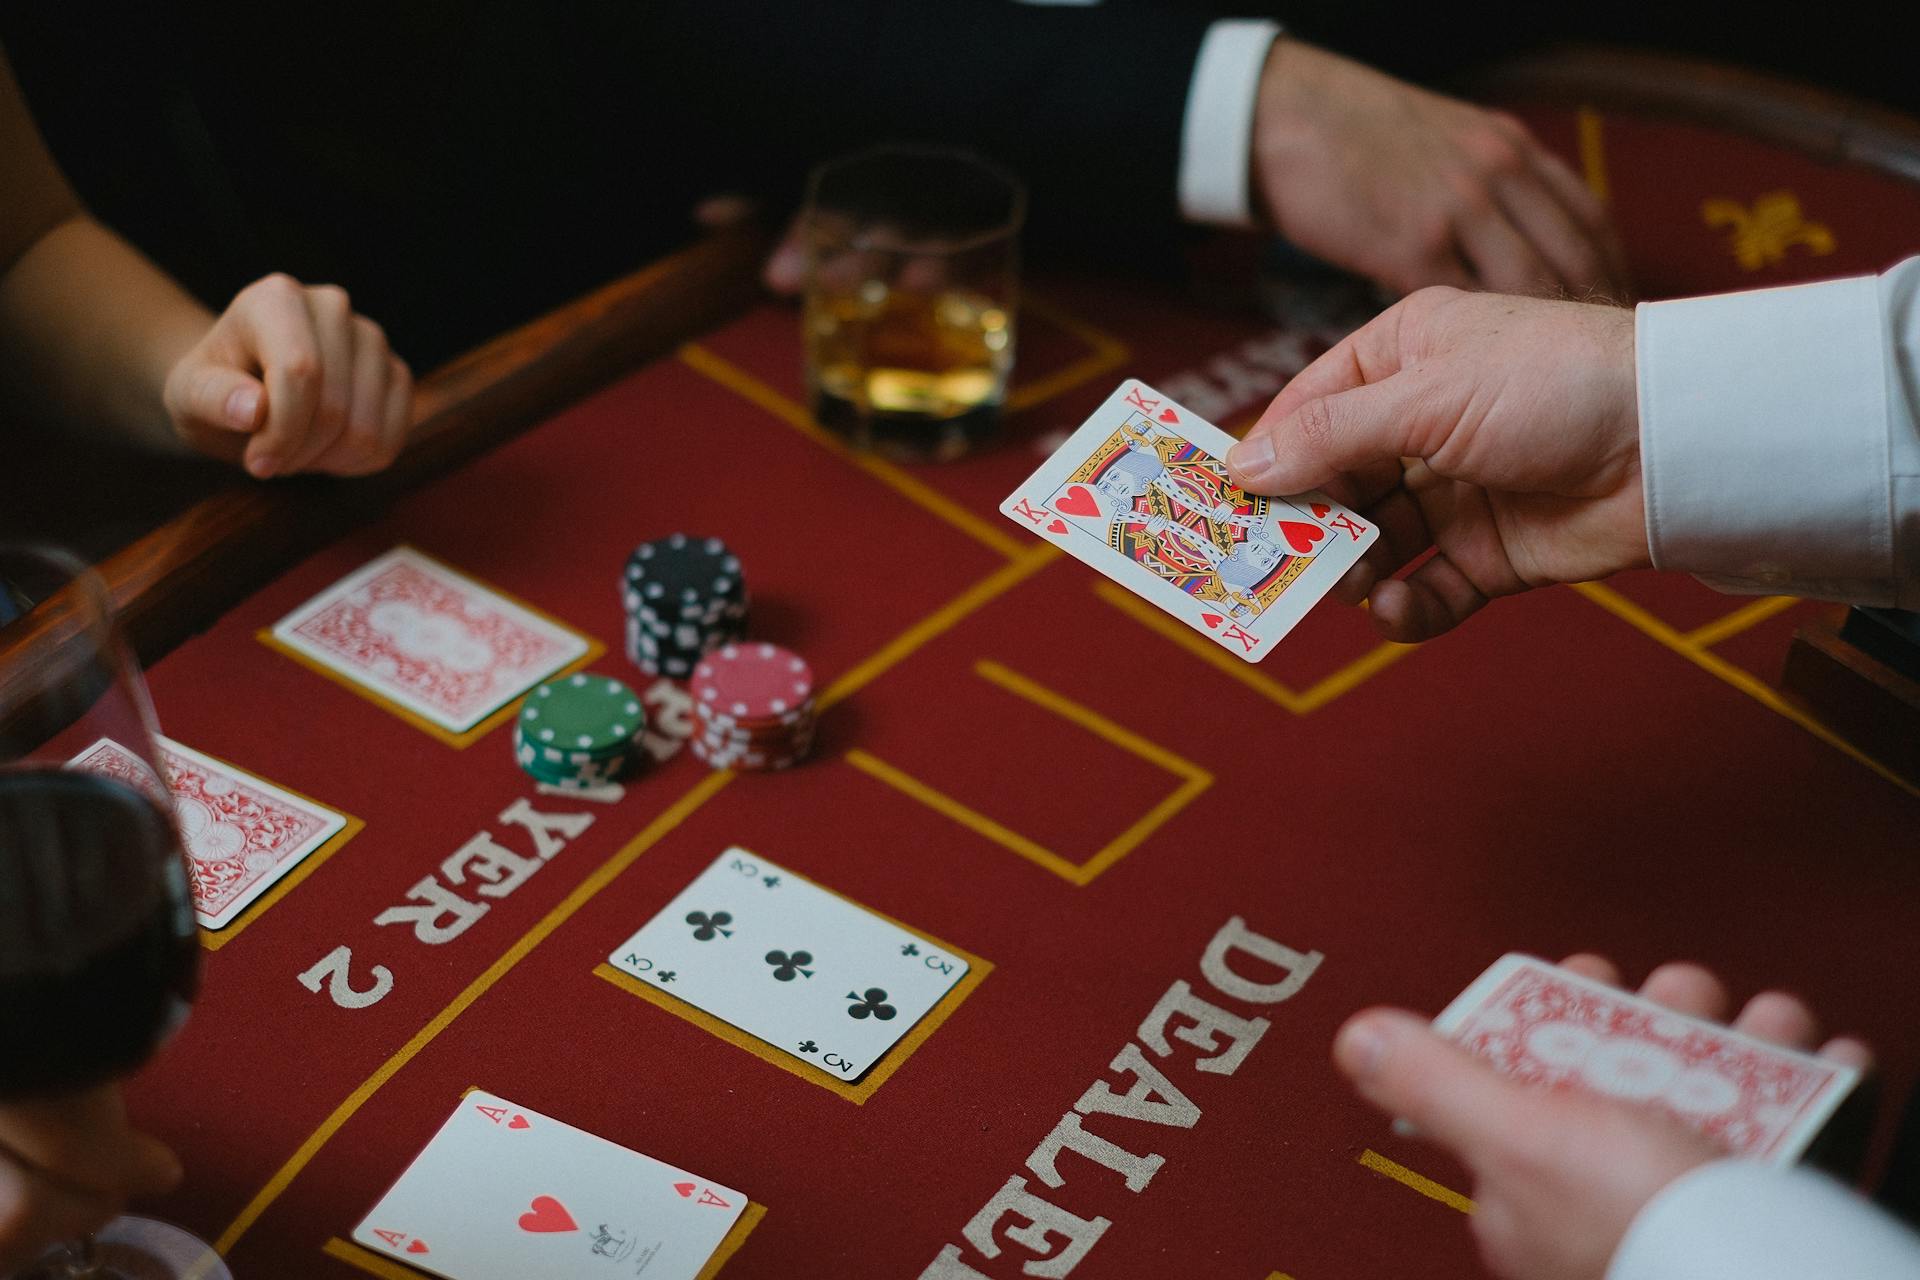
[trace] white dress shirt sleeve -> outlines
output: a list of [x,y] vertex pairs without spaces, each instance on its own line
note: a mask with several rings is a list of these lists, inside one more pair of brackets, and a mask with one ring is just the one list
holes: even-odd
[[1920,609],[1920,257],[1875,277],[1647,304],[1637,312],[1638,379],[1643,476],[1649,544],[1656,567],[1692,572],[1720,590],[1791,594]]
[[1920,1239],[1870,1203],[1822,1175],[1801,1168],[1783,1169],[1731,1158],[1700,1166],[1662,1189],[1637,1215],[1609,1264],[1606,1280],[1808,1280],[1814,1276],[1850,1280],[1911,1280],[1920,1274]]
[[1204,36],[1193,68],[1183,119],[1177,189],[1182,216],[1194,222],[1249,227],[1255,222],[1250,191],[1251,145],[1258,86],[1268,52],[1281,31],[1280,24],[1267,20],[1222,19],[1211,23]]

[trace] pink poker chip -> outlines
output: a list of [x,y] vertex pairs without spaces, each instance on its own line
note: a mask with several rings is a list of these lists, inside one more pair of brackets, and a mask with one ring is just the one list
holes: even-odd
[[788,650],[768,642],[730,643],[704,658],[695,668],[688,687],[699,709],[738,720],[756,720],[785,717],[807,705],[813,695],[813,673],[805,660]]

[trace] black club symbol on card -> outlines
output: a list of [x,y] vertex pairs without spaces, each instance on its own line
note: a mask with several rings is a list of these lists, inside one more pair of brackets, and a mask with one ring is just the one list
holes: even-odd
[[762,878],[766,887],[770,888],[777,887],[780,882],[780,877],[776,875],[769,875]]
[[728,912],[720,911],[709,914],[703,911],[694,911],[687,915],[685,923],[694,926],[693,939],[700,941],[711,940],[717,936],[726,937],[731,936],[731,930],[724,927],[732,923],[733,918]]
[[814,975],[807,967],[815,962],[809,951],[799,950],[790,953],[780,950],[767,952],[764,958],[766,963],[774,967],[772,976],[778,981],[789,982],[797,975],[810,978]]
[[916,944],[910,942],[901,946],[900,953],[906,957],[912,957],[920,954],[920,950]]
[[815,1054],[819,1052],[819,1047],[815,1041],[808,1039],[799,1044],[798,1048],[800,1052],[811,1054]]
[[856,1002],[847,1010],[850,1017],[863,1020],[870,1017],[880,1021],[892,1020],[897,1014],[895,1007],[885,1002],[888,994],[883,988],[867,988],[864,993],[849,992],[847,998]]

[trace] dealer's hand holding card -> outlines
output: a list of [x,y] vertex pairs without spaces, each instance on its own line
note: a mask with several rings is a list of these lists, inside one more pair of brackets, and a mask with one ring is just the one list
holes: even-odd
[[1773,991],[1753,998],[1728,1028],[1713,1021],[1730,1006],[1726,991],[1712,975],[1693,965],[1669,964],[1653,972],[1637,997],[1617,988],[1618,970],[1598,956],[1575,956],[1556,966],[1525,956],[1507,956],[1476,980],[1431,1027],[1409,1012],[1375,1009],[1352,1018],[1335,1039],[1334,1058],[1366,1099],[1459,1156],[1474,1178],[1472,1225],[1488,1267],[1498,1275],[1600,1280],[1633,1219],[1657,1192],[1696,1167],[1732,1155],[1777,1162],[1794,1160],[1816,1136],[1871,1062],[1864,1045],[1840,1038],[1811,1053],[1820,1036],[1813,1015],[1798,1001]]
[[1378,535],[1372,524],[1318,492],[1289,499],[1250,494],[1232,484],[1223,458],[1235,441],[1218,428],[1143,383],[1128,379],[1046,462],[1002,503],[1001,512],[1249,661],[1258,662],[1352,566]]

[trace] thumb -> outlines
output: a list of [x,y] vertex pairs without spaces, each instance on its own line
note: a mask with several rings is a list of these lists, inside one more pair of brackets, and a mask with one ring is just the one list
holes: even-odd
[[1341,475],[1382,460],[1397,460],[1411,453],[1417,405],[1411,379],[1397,374],[1384,380],[1297,402],[1281,416],[1274,416],[1280,405],[1277,401],[1241,442],[1229,450],[1226,460],[1233,481],[1251,493],[1294,494],[1325,486]]
[[260,380],[235,367],[202,358],[183,363],[168,380],[166,398],[169,413],[180,427],[194,426],[243,433],[255,432],[264,419],[265,392]]
[[1353,1016],[1335,1036],[1334,1061],[1370,1103],[1412,1124],[1420,1134],[1447,1147],[1471,1167],[1477,1155],[1528,1122],[1530,1091],[1498,1075],[1491,1066],[1434,1032],[1424,1020],[1404,1011],[1374,1008]]

